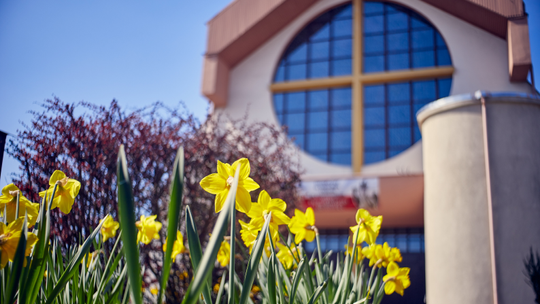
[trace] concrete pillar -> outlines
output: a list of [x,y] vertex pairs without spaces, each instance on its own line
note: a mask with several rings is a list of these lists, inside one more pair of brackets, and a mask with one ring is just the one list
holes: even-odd
[[[487,304],[495,303],[492,282],[492,269],[495,269],[498,303],[534,303],[534,292],[525,282],[523,260],[530,247],[540,250],[540,99],[530,95],[518,94],[485,94],[486,114],[492,201],[494,242],[490,242],[490,229],[481,102],[473,95],[450,96],[429,104],[418,112],[417,117],[422,132],[425,190],[424,208],[425,212],[426,286],[427,303],[464,303]],[[492,247],[495,253],[495,264],[491,258]]]

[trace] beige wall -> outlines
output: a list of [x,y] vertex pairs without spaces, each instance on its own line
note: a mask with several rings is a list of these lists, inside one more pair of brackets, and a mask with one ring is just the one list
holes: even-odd
[[[493,303],[490,228],[488,214],[487,189],[484,159],[483,132],[480,102],[471,98],[448,104],[444,99],[418,115],[423,138],[425,191],[424,196],[427,303]],[[493,203],[494,242],[499,303],[534,303],[533,290],[525,283],[523,259],[531,246],[540,246],[540,165],[540,138],[537,131],[540,127],[540,100],[514,97],[487,98],[487,119]]]

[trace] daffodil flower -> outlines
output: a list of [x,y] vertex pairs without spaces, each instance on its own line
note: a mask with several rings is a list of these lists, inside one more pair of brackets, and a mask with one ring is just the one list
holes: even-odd
[[224,267],[228,265],[230,261],[230,245],[228,241],[223,241],[219,249],[217,257],[217,260],[222,267]]
[[158,293],[158,288],[156,287],[151,287],[150,289],[150,293],[153,295],[157,295]]
[[295,243],[298,244],[304,239],[309,242],[313,241],[316,235],[315,230],[315,218],[313,210],[311,207],[308,207],[305,214],[301,211],[295,208],[295,216],[291,218],[289,225],[290,230],[295,236]]
[[[173,261],[179,253],[180,254],[186,252],[186,248],[185,248],[183,240],[183,236],[181,232],[179,231],[177,231],[177,238],[173,245],[172,257]],[[166,251],[167,243],[167,238],[165,242],[163,245],[163,249],[164,253]]]
[[[35,225],[39,212],[39,203],[33,203],[21,194],[19,188],[13,184],[10,184],[5,186],[2,190],[2,196],[0,196],[0,215],[4,216],[4,209],[6,209],[6,214],[5,216],[8,223],[12,222],[21,216],[24,216],[26,211],[28,218],[28,226],[31,227]],[[19,215],[16,214],[17,204],[17,194],[19,194]]]
[[215,202],[215,213],[221,212],[233,181],[236,170],[239,165],[241,166],[239,175],[239,179],[236,194],[236,209],[241,212],[246,213],[250,211],[251,205],[251,197],[248,193],[259,188],[259,186],[253,179],[249,177],[250,171],[250,166],[248,158],[243,158],[236,161],[231,165],[218,161],[217,168],[217,173],[210,174],[201,180],[200,184],[203,189],[208,192],[216,195]]
[[298,254],[296,246],[293,243],[288,249],[287,246],[282,244],[278,242],[276,246],[280,249],[276,255],[276,256],[286,269],[290,269],[294,267],[296,267],[296,262],[295,258],[292,254]]
[[357,243],[358,245],[365,241],[366,243],[371,244],[375,243],[377,237],[381,226],[382,220],[382,216],[371,216],[367,210],[363,209],[359,209],[356,214],[356,220],[359,225],[349,227],[355,236],[358,230]]
[[410,268],[405,267],[401,268],[394,262],[390,262],[387,269],[387,274],[382,278],[385,283],[384,288],[386,294],[389,295],[395,292],[403,296],[404,289],[408,288],[411,283],[409,277]]
[[116,237],[116,233],[120,226],[118,222],[114,221],[112,217],[109,214],[106,218],[101,220],[100,223],[104,221],[100,231],[103,237],[103,242],[107,241],[110,238]]
[[[47,194],[48,196],[53,194],[52,193],[55,185],[58,184],[52,204],[51,209],[59,207],[61,211],[65,214],[69,214],[71,210],[74,203],[75,198],[78,194],[81,186],[80,182],[76,180],[68,178],[62,171],[56,170],[51,176],[49,182],[50,187],[48,191],[43,191],[39,192],[39,196],[43,197]],[[48,197],[46,200],[50,199]]]
[[156,221],[157,215],[153,215],[148,217],[141,215],[140,220],[136,222],[136,226],[139,231],[137,237],[137,241],[143,243],[147,245],[154,239],[160,239],[159,232],[162,227],[162,225],[160,222]]
[[[359,245],[357,245],[356,248],[356,263],[360,263],[363,260],[364,256],[362,253],[362,247]],[[346,255],[350,255],[352,256],[354,251],[353,250],[353,246],[344,245],[346,250],[345,253]]]
[[245,246],[249,248],[249,252],[251,253],[259,232],[261,230],[252,225],[241,220],[239,220],[239,222],[241,226],[240,234]]
[[[24,217],[19,217],[18,219],[12,222],[7,226],[2,222],[0,222],[0,269],[3,269],[9,261],[13,262],[18,244],[21,235],[24,222]],[[29,256],[31,254],[32,248],[38,240],[37,236],[34,233],[28,232],[28,236],[25,251],[25,256]]]
[[251,219],[250,224],[259,229],[261,229],[264,224],[266,216],[271,213],[271,217],[270,226],[272,233],[277,230],[279,225],[288,225],[290,222],[290,218],[284,213],[287,207],[286,203],[282,200],[276,198],[272,199],[267,192],[264,190],[260,192],[258,199],[258,203],[251,203],[251,209],[247,214]]
[[390,247],[386,241],[383,245],[377,244],[373,244],[367,247],[363,247],[362,253],[370,260],[369,265],[370,267],[374,265],[380,268],[382,267],[386,267],[392,262],[402,262],[402,257],[399,249],[394,247]]

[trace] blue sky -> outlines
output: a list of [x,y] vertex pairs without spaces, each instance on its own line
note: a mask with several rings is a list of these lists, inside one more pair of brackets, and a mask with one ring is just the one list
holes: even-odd
[[[56,96],[67,102],[86,101],[97,104],[109,104],[112,99],[117,99],[122,107],[130,109],[143,107],[157,101],[173,106],[183,101],[191,112],[201,119],[207,114],[208,102],[200,95],[200,87],[203,55],[206,43],[206,22],[226,6],[231,0],[215,0],[197,1],[175,0],[146,1],[138,0],[96,0],[90,1],[76,0],[0,0],[0,130],[13,134],[22,128],[20,122],[29,122],[31,117],[27,112],[34,109],[40,111],[38,104],[44,100]],[[540,0],[525,0],[526,8],[529,14],[531,49],[536,70],[540,70]],[[18,172],[18,163],[5,155],[0,182],[0,188],[9,183],[11,172]],[[540,78],[535,72],[538,84]]]

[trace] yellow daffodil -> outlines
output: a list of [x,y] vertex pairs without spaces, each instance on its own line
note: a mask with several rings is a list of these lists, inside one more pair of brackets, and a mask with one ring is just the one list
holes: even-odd
[[230,246],[229,242],[225,241],[223,241],[219,249],[217,257],[217,261],[219,262],[222,267],[224,267],[228,265],[230,260]]
[[369,266],[377,265],[379,267],[386,267],[392,262],[402,262],[402,257],[399,248],[390,247],[386,241],[383,245],[373,244],[368,247],[365,247],[362,252],[369,260],[370,258]]
[[[58,184],[52,204],[51,209],[58,207],[65,214],[69,214],[71,210],[74,203],[75,198],[78,194],[81,186],[80,182],[76,180],[68,178],[62,171],[56,170],[51,176],[49,182],[50,187],[48,191],[43,191],[39,193],[39,197],[44,197],[46,193],[48,196],[52,195],[55,184]],[[46,199],[47,202],[49,198]]]
[[118,222],[114,221],[112,217],[109,214],[106,218],[101,220],[100,223],[104,221],[100,231],[103,237],[103,242],[107,241],[110,238],[116,237],[116,233],[120,226]]
[[150,293],[153,295],[157,295],[158,293],[158,288],[156,287],[151,287],[150,289]]
[[[35,225],[39,212],[39,203],[33,203],[21,194],[19,188],[13,184],[9,184],[2,189],[2,196],[0,196],[0,215],[4,216],[4,208],[6,211],[6,220],[9,224],[20,217],[25,215],[25,212],[27,212],[28,220],[28,227],[31,227]],[[17,194],[19,194],[19,214],[16,216],[17,202]]]
[[[0,222],[0,269],[3,269],[6,265],[8,261],[13,261],[21,234],[24,222],[24,217],[19,217],[18,219],[12,222],[7,226],[2,222]],[[29,256],[31,254],[32,248],[36,243],[38,239],[36,235],[28,231],[28,236],[25,251],[25,256]]]
[[[179,253],[180,254],[186,252],[186,249],[183,242],[183,236],[181,232],[179,231],[177,231],[177,238],[173,245],[172,258],[173,261]],[[167,238],[165,242],[163,245],[163,249],[164,253],[166,251],[167,243]]]
[[271,216],[270,227],[276,232],[279,225],[288,225],[290,222],[290,218],[284,213],[287,207],[286,203],[283,200],[275,198],[273,200],[265,190],[264,190],[260,192],[258,199],[258,203],[251,203],[251,209],[247,214],[251,219],[250,224],[259,229],[261,229],[264,224],[265,220],[265,216],[271,212]]
[[258,235],[260,229],[259,229],[248,223],[246,223],[241,220],[239,220],[239,222],[241,226],[240,234],[245,246],[249,248],[249,249],[250,254],[252,250]]
[[[360,263],[363,260],[364,256],[362,253],[362,247],[359,245],[357,245],[356,248],[356,263]],[[347,255],[352,255],[353,253],[353,246],[351,246],[345,245],[346,252],[344,253]]]
[[136,226],[139,231],[137,237],[137,241],[143,243],[147,245],[154,239],[160,239],[159,232],[162,227],[162,225],[160,222],[156,221],[157,215],[153,215],[148,217],[141,215],[140,220],[136,222]]
[[[88,252],[86,256],[85,257],[87,262],[86,263],[86,267],[88,268],[94,260],[96,260],[100,252],[99,251],[96,251],[92,252]],[[84,259],[80,262],[82,263],[84,260]],[[81,247],[80,245],[79,247]]]
[[283,265],[285,269],[290,269],[297,266],[295,258],[293,254],[297,255],[297,249],[295,245],[293,244],[288,248],[284,245],[278,242],[276,246],[280,249],[276,255],[276,256]]
[[220,284],[216,283],[213,287],[213,291],[216,295],[218,293],[220,288]]
[[375,250],[375,254],[378,260],[383,265],[381,266],[386,267],[392,262],[400,262],[402,261],[402,257],[399,248],[391,247],[390,248],[387,242],[386,242],[381,246],[382,245],[377,245]]
[[313,209],[310,207],[308,207],[305,214],[301,211],[295,208],[295,216],[291,218],[289,225],[290,230],[295,236],[295,243],[298,244],[304,239],[309,242],[313,241],[315,237],[315,219]]
[[382,278],[385,283],[384,288],[387,295],[391,294],[395,292],[403,296],[404,289],[408,288],[411,283],[409,277],[410,268],[405,267],[401,268],[394,262],[390,262],[387,269],[387,274]]
[[248,158],[243,158],[236,161],[231,165],[218,161],[217,169],[217,173],[210,174],[201,180],[200,184],[203,189],[208,192],[216,195],[215,202],[215,213],[220,212],[222,209],[233,181],[236,170],[239,164],[241,166],[240,171],[238,185],[236,195],[236,209],[241,212],[246,213],[251,209],[251,198],[249,192],[250,192],[259,188],[259,186],[253,179],[249,177],[250,171],[250,166]]
[[356,214],[356,220],[359,225],[350,227],[350,228],[354,236],[358,230],[357,243],[360,244],[365,241],[366,243],[371,244],[375,243],[377,237],[381,226],[382,220],[382,216],[371,216],[367,210],[363,209],[359,209]]

